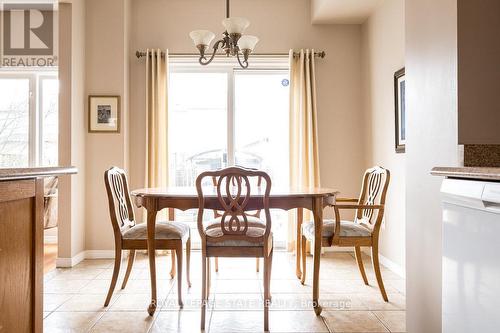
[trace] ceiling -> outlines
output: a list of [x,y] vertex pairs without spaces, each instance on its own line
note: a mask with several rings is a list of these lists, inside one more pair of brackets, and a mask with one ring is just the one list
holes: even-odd
[[362,24],[370,15],[384,0],[311,0],[311,19],[313,24]]

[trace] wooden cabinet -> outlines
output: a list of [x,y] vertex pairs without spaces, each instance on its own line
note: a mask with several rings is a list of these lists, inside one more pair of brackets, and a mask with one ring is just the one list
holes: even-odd
[[0,169],[0,333],[12,333],[43,332],[43,208],[44,204],[43,177],[77,172],[75,168],[45,168],[43,169],[20,169],[14,170]]
[[0,318],[0,332],[42,332],[43,304],[42,300],[43,294],[42,290],[43,274],[43,178],[33,179],[4,181],[0,182]]

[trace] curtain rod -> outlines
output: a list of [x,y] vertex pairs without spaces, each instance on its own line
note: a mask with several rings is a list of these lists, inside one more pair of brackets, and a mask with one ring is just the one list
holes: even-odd
[[[280,56],[287,56],[290,54],[286,53],[253,53],[250,55],[255,56],[267,57]],[[169,53],[169,56],[178,57],[187,57],[191,56],[195,57],[199,57],[199,53]],[[323,51],[317,51],[319,52],[314,52],[314,56],[320,58],[325,58],[327,52]],[[138,59],[147,55],[147,53],[143,51],[136,51],[135,55]],[[294,52],[294,56],[296,56],[300,54],[298,52]],[[227,56],[224,54],[215,55],[219,57],[222,56]],[[165,52],[162,52],[161,55],[164,56]]]

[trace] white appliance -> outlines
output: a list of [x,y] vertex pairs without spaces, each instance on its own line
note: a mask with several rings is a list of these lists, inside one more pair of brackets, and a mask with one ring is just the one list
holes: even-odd
[[441,189],[443,205],[443,332],[447,333],[478,332],[484,333],[491,332],[500,332],[500,182],[493,182],[472,180],[444,179]]

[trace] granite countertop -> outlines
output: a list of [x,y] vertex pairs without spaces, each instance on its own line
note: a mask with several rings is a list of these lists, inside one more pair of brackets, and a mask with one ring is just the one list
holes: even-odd
[[26,179],[30,178],[45,177],[58,176],[77,173],[77,168],[72,166],[68,167],[48,167],[26,168],[0,168],[0,181],[5,180]]
[[431,172],[432,175],[438,176],[442,176],[454,178],[474,179],[483,180],[496,180],[500,181],[500,168],[490,167],[434,167]]

